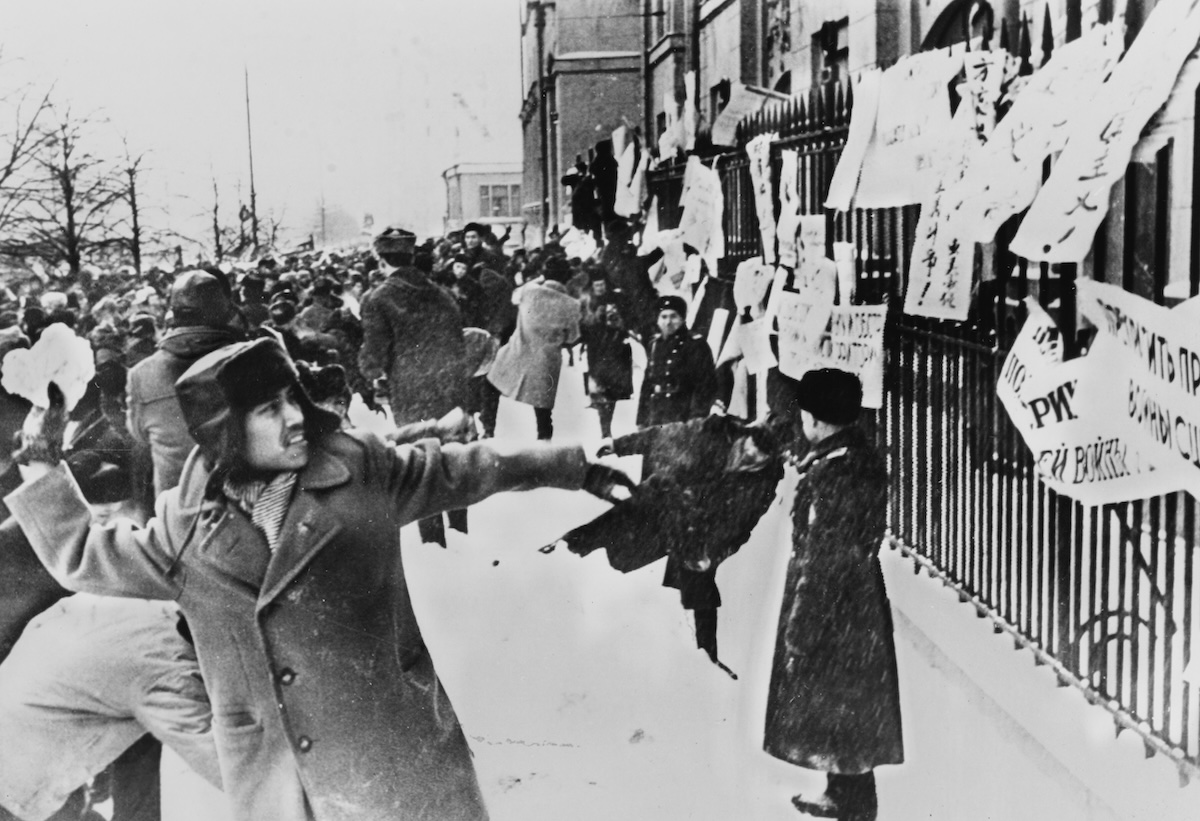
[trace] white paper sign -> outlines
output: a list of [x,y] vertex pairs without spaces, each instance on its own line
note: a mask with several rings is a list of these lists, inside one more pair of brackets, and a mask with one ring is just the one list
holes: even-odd
[[779,136],[774,133],[767,133],[754,138],[747,144],[745,149],[749,160],[749,170],[754,191],[754,195],[764,261],[772,265],[776,261],[775,234],[774,193],[771,164],[771,145]]
[[818,348],[832,312],[835,287],[834,266],[830,260],[825,260],[828,265],[813,264],[796,269],[794,280],[794,291],[781,291],[778,301],[779,349],[780,370],[786,375],[798,379],[815,365],[819,352]]
[[797,262],[797,234],[800,222],[800,200],[798,186],[798,151],[786,149],[781,152],[780,195],[780,213],[776,229],[776,234],[778,245],[778,264],[792,268]]
[[823,336],[819,349],[817,366],[835,368],[858,375],[863,387],[863,407],[877,409],[882,408],[884,360],[884,334],[887,312],[887,305],[834,306],[831,313],[828,333]]
[[766,298],[774,275],[774,267],[763,262],[756,257],[741,262],[736,270],[733,291],[733,295],[739,314],[750,308],[752,315],[763,315],[763,302]]
[[744,118],[759,111],[769,99],[787,99],[784,95],[773,94],[763,89],[751,88],[739,82],[731,83],[729,101],[717,116],[713,124],[711,135],[712,143],[718,146],[735,146],[737,126]]
[[879,98],[881,72],[876,68],[863,73],[854,86],[854,100],[849,131],[828,190],[825,207],[843,211],[849,210],[853,196],[857,188],[865,155],[875,129]]
[[1091,103],[1072,126],[1068,142],[1045,185],[1038,194],[1010,246],[1013,252],[1024,258],[1054,262],[1072,262],[1084,259],[1091,246],[1097,227],[1108,211],[1110,187],[1122,177],[1143,127],[1164,102],[1174,86],[1185,58],[1192,52],[1200,38],[1200,8],[1194,0],[1162,0],[1154,8],[1128,51]]
[[947,48],[905,57],[884,72],[880,81],[879,100],[875,127],[864,156],[860,181],[853,201],[856,208],[886,208],[923,202],[927,198],[935,181],[930,174],[940,139],[948,132],[951,116],[948,83],[961,70],[963,63],[962,51],[953,55]]
[[770,343],[771,329],[770,320],[763,318],[739,325],[739,346],[747,371],[752,374],[761,374],[774,367],[779,363],[771,349]]
[[724,203],[719,174],[697,162],[686,169],[693,172],[681,198],[683,214],[679,228],[683,240],[697,249],[700,254],[706,256],[711,252],[723,257],[724,245],[721,221],[723,214]]
[[850,242],[834,241],[833,246],[834,260],[837,274],[838,292],[837,303],[845,305],[850,304],[854,297],[857,281],[857,275],[856,262],[858,253],[855,245]]

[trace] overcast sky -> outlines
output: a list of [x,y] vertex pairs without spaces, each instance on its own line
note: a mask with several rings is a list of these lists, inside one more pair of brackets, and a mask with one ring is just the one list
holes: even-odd
[[125,135],[133,149],[149,151],[146,187],[167,213],[152,218],[193,234],[203,233],[215,178],[221,193],[221,207],[230,216],[250,198],[243,71],[249,71],[256,192],[260,217],[274,211],[296,238],[314,228],[322,195],[331,219],[340,211],[360,225],[364,213],[373,213],[377,229],[396,222],[424,234],[439,228],[445,204],[441,171],[459,161],[520,161],[519,17],[517,0],[206,0],[202,3],[168,3],[161,0],[59,0],[52,3],[0,0],[1,91],[23,82],[55,86],[55,97],[79,113],[98,112],[110,122],[106,141]]

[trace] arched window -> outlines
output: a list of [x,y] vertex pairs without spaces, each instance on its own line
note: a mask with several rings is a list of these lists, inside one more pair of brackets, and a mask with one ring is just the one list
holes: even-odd
[[922,50],[931,50],[965,42],[969,33],[971,39],[982,36],[986,29],[994,28],[995,16],[992,5],[986,0],[955,0],[945,8],[931,27],[922,45]]

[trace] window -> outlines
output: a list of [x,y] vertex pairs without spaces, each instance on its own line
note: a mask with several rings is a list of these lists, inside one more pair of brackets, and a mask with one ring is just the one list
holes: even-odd
[[826,22],[813,37],[813,79],[816,84],[840,80],[848,76],[848,17],[840,20]]
[[520,185],[480,185],[480,218],[519,216],[521,203],[520,196]]

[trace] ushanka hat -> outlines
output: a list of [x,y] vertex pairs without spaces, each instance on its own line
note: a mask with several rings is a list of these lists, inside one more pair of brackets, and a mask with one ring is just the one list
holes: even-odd
[[273,398],[280,390],[293,385],[297,387],[297,399],[304,413],[310,435],[317,436],[337,430],[341,423],[336,415],[316,407],[301,384],[294,363],[280,342],[272,337],[251,340],[224,346],[200,358],[175,382],[175,389],[189,432],[207,458],[215,464],[226,458],[233,424],[240,424],[246,411]]
[[413,254],[416,249],[416,236],[411,232],[401,228],[389,227],[376,237],[373,242],[373,248],[376,253],[381,255],[388,254]]
[[770,402],[772,408],[791,415],[800,410],[808,411],[816,419],[833,425],[849,425],[856,421],[861,410],[862,398],[862,386],[858,376],[832,367],[808,371],[797,381],[780,373],[773,385],[768,382],[768,394],[775,393]]

